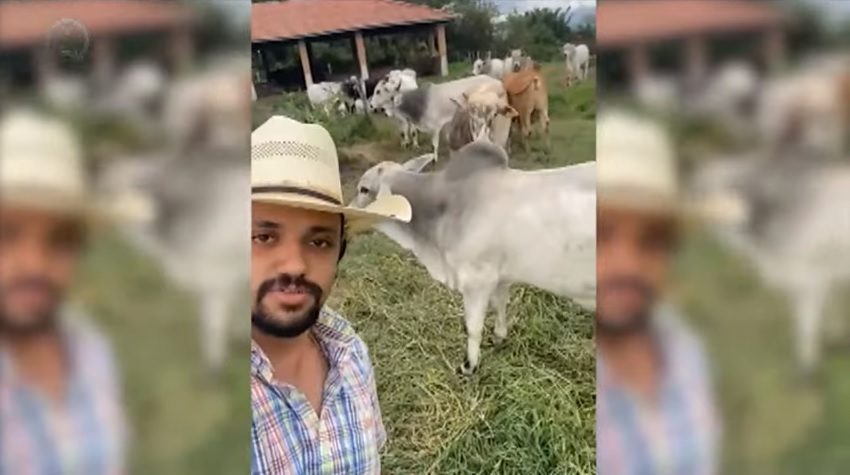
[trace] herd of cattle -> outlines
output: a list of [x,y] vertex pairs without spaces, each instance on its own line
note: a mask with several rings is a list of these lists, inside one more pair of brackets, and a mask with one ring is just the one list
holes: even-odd
[[[751,262],[764,282],[786,296],[791,307],[796,360],[803,375],[811,375],[818,366],[826,307],[831,295],[850,279],[850,171],[846,143],[850,114],[850,55],[825,54],[808,58],[794,68],[773,76],[758,76],[750,64],[737,61],[719,67],[702,90],[681,98],[680,111],[710,119],[734,132],[743,132],[744,138],[756,138],[750,150],[736,149],[707,153],[692,178],[691,189],[696,196],[733,196],[742,210],[740,218],[716,227],[717,236],[740,256]],[[643,99],[662,99],[664,95],[645,95]],[[665,102],[649,102],[657,106]]]
[[[434,84],[419,85],[416,72],[411,69],[394,69],[384,76],[362,80],[354,76],[342,82],[324,82],[308,85],[306,93],[311,106],[326,113],[352,114],[381,113],[393,119],[397,123],[402,147],[419,147],[418,132],[423,131],[431,135],[435,155],[442,137],[447,137],[450,151],[456,151],[477,137],[482,136],[503,147],[509,147],[509,137],[513,122],[517,125],[527,147],[533,121],[539,123],[548,139],[548,95],[546,81],[539,65],[520,49],[514,49],[503,59],[489,57],[474,60],[470,77]],[[566,43],[562,49],[565,59],[565,84],[568,86],[587,77],[590,60],[589,48],[585,44],[577,45]]]
[[[540,66],[518,49],[503,59],[475,60],[471,76],[440,83],[419,85],[414,70],[394,70],[382,77],[360,82],[356,77],[340,83],[321,83],[308,86],[307,95],[313,108],[352,113],[381,113],[397,121],[404,146],[418,147],[418,131],[430,132],[434,152],[411,159],[404,163],[383,162],[366,171],[359,180],[352,206],[363,207],[372,203],[382,189],[407,198],[413,210],[411,223],[383,222],[376,228],[407,250],[411,251],[434,279],[462,295],[467,343],[465,360],[458,370],[463,374],[472,374],[479,365],[483,328],[488,305],[497,312],[493,337],[500,343],[508,333],[507,304],[511,285],[521,283],[535,286],[568,298],[590,311],[595,308],[595,209],[596,165],[594,161],[559,168],[530,171],[514,169],[508,165],[508,140],[514,118],[522,135],[528,137],[533,116],[547,133],[549,124],[547,83]],[[568,83],[586,78],[589,55],[587,46],[564,45]],[[428,165],[438,159],[441,137],[447,137],[451,153],[447,165],[437,172],[422,172]]]

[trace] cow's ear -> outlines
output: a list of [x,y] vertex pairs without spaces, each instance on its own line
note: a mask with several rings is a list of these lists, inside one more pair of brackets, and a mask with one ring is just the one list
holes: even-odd
[[463,100],[466,102],[468,102],[469,98],[469,96],[468,92],[463,92],[462,95]]
[[499,111],[500,114],[506,117],[511,118],[517,117],[519,115],[518,111],[514,108],[508,105],[504,106],[502,106],[502,107]]
[[407,171],[418,173],[422,171],[425,167],[435,159],[435,155],[433,153],[429,153],[409,160],[402,165],[402,168]]

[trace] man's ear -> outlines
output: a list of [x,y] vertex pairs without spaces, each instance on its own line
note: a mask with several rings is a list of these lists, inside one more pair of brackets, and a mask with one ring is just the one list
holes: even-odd
[[402,168],[407,171],[417,173],[421,172],[425,167],[435,159],[435,155],[433,153],[429,153],[409,160],[402,165]]

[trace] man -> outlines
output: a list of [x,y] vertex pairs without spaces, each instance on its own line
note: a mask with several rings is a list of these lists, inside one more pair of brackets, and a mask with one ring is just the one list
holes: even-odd
[[698,339],[670,309],[663,308],[659,300],[669,280],[670,266],[680,238],[685,214],[677,188],[672,147],[662,129],[641,119],[620,113],[609,112],[600,116],[597,126],[598,173],[597,218],[597,422],[598,474],[603,475],[671,474],[695,475],[716,473],[719,428],[706,357]]
[[412,209],[405,198],[384,193],[375,203],[363,210],[343,206],[338,160],[334,144],[328,132],[319,125],[301,123],[275,115],[252,133],[252,237],[252,388],[252,474],[301,475],[326,474],[380,474],[379,451],[386,438],[377,397],[374,373],[366,346],[347,321],[324,305],[335,279],[338,263],[344,254],[348,235],[389,217],[409,221]]
[[83,316],[63,303],[82,255],[93,218],[102,217],[87,193],[80,148],[70,130],[63,124],[28,111],[16,111],[3,117],[0,130],[0,474],[119,474],[124,472],[125,427],[119,385],[110,348],[106,341]]

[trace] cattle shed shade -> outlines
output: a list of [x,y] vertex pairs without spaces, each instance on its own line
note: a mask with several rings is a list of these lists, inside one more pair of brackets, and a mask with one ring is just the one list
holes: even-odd
[[635,44],[679,38],[688,36],[775,27],[780,25],[783,19],[773,6],[744,0],[647,0],[613,1],[600,1],[597,7],[597,43],[600,48],[617,48],[631,46]]
[[191,19],[191,11],[179,4],[145,0],[29,0],[0,2],[0,48],[33,46],[44,43],[51,28],[62,20],[74,20],[83,26],[88,34],[93,36],[113,34],[123,34],[158,30],[186,25]]
[[252,4],[251,27],[252,43],[280,40],[289,40],[316,37],[348,32],[394,26],[437,23],[450,21],[453,17],[448,13],[427,7],[389,0],[292,0],[285,2],[275,2]]

